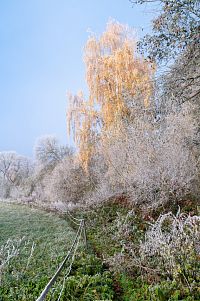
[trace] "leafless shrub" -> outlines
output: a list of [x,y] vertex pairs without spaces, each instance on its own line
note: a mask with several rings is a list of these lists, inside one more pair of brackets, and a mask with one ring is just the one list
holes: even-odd
[[30,262],[34,252],[36,246],[35,242],[32,242],[26,239],[26,237],[21,237],[23,238],[8,239],[6,243],[0,247],[0,283],[6,269],[7,269],[9,265],[12,265],[12,260],[22,254],[26,256],[27,256],[26,260],[26,264],[24,267],[22,272],[22,270],[16,271],[15,270],[16,274],[15,276],[17,277],[23,272],[28,269]]
[[192,283],[190,283],[190,279],[198,280],[200,276],[200,268],[198,259],[200,255],[200,216],[192,216],[184,214],[179,211],[175,217],[171,212],[161,215],[155,223],[151,225],[149,230],[146,233],[144,242],[141,242],[139,252],[140,256],[140,260],[147,268],[160,270],[172,279],[183,281],[188,285],[191,290],[192,286]]
[[122,138],[112,141],[107,151],[106,158],[109,158],[108,166],[108,170],[104,177],[108,192],[112,188],[126,192],[131,195],[134,203],[148,203],[154,205],[166,202],[171,199],[176,199],[180,200],[189,194],[198,196],[199,192],[199,149],[194,141],[197,137],[198,125],[194,117],[195,106],[188,102],[182,105],[179,111],[172,112],[168,115],[160,122],[149,118],[148,112],[137,116],[133,124],[129,124],[126,133]]
[[20,248],[22,244],[24,241],[24,237],[20,239],[13,239],[15,240],[8,239],[6,243],[2,246],[0,248],[0,279],[1,281],[1,276],[5,268],[9,263],[12,258],[18,256],[19,254]]
[[180,207],[176,215],[171,212],[160,215],[156,221],[147,222],[141,221],[133,211],[129,211],[127,215],[119,215],[113,227],[114,227],[115,238],[121,246],[121,252],[114,255],[106,260],[115,271],[127,271],[130,273],[138,273],[144,277],[151,277],[151,280],[168,279],[173,280],[188,287],[190,291],[195,290],[198,285],[200,277],[200,265],[199,261],[200,255],[200,216],[191,216],[180,212]]
[[90,190],[90,182],[87,176],[84,172],[80,165],[76,162],[75,162],[73,158],[68,157],[56,166],[53,171],[49,176],[45,178],[44,183],[45,187],[44,188],[45,195],[48,200],[52,202],[60,201],[66,203],[75,203],[73,204],[81,203],[85,194]]

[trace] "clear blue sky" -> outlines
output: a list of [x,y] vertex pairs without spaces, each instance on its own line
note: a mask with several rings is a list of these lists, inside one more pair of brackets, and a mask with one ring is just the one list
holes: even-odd
[[23,155],[32,156],[33,146],[37,137],[47,134],[55,134],[63,144],[69,143],[66,132],[66,108],[67,104],[66,91],[76,92],[81,89],[85,89],[84,74],[84,65],[82,61],[83,48],[88,36],[87,30],[90,28],[93,32],[100,33],[104,31],[106,23],[110,17],[135,28],[141,37],[143,27],[145,32],[150,30],[150,21],[154,12],[149,14],[149,9],[139,6],[133,8],[129,0],[88,0],[84,1],[60,0],[0,0],[0,7],[0,151],[14,150]]

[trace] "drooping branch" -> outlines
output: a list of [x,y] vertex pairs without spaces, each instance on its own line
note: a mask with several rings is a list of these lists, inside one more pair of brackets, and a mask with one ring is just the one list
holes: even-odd
[[[79,155],[82,162],[86,167],[91,156],[95,149],[95,142],[105,134],[120,133],[125,119],[128,120],[131,113],[131,109],[132,101],[143,103],[144,107],[148,107],[150,97],[152,90],[152,81],[153,69],[151,64],[145,61],[142,57],[136,56],[135,52],[136,44],[133,31],[127,26],[121,24],[111,20],[107,25],[106,31],[98,38],[94,35],[90,36],[86,44],[84,51],[84,59],[86,66],[86,79],[89,90],[89,96],[86,101],[81,93],[75,96],[70,95],[69,100],[70,103],[68,111],[68,131],[72,133],[79,150]],[[125,100],[124,94],[129,95],[130,101]]]

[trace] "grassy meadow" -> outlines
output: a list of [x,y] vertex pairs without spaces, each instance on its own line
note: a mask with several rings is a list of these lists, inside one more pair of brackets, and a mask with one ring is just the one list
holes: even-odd
[[0,247],[1,251],[0,256],[0,264],[8,256],[8,252],[12,253],[15,248],[17,254],[10,259],[0,270],[0,300],[35,300],[38,295],[55,272],[70,246],[72,241],[75,237],[75,233],[68,224],[67,221],[52,214],[22,206],[4,203],[0,203]]
[[[67,221],[51,213],[47,213],[36,209],[32,209],[24,206],[2,203],[0,205],[0,231],[1,235],[0,240],[0,301],[12,301],[16,300],[25,301],[31,301],[36,300],[48,282],[54,274],[70,247],[76,233],[76,229],[72,229]],[[71,271],[63,286],[63,280],[67,269],[62,271],[52,290],[46,297],[46,301],[53,301],[57,300],[64,301],[83,301],[106,300],[116,300],[114,294],[112,276],[100,259],[96,257],[91,250],[84,251],[83,243],[81,240],[79,245]],[[7,256],[14,254],[6,263]],[[58,298],[62,288],[63,287],[61,298]]]

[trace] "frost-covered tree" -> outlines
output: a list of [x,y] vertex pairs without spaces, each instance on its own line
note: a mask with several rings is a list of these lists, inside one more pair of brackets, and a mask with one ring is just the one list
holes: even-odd
[[14,188],[18,187],[23,184],[24,181],[30,176],[33,171],[33,167],[31,161],[27,158],[19,155],[15,152],[0,152],[0,171],[1,183],[2,195],[6,197],[9,197],[11,189]]
[[[54,136],[49,135],[38,138],[36,142],[34,150],[35,154],[35,167],[33,176],[29,179],[27,187],[28,187],[27,191],[28,195],[34,195],[35,198],[39,200],[50,200],[50,194],[45,192],[47,185],[51,178],[54,170],[59,164],[63,165],[66,158],[71,158],[73,155],[73,150],[71,147],[60,145],[58,139]],[[53,186],[53,181],[51,181],[51,182]]]
[[141,42],[139,42],[139,46],[142,51],[146,50],[150,59],[156,59],[157,61],[164,60],[170,58],[174,58],[174,56],[187,49],[194,46],[199,44],[200,36],[200,4],[199,0],[131,0],[129,1],[135,4],[143,4],[154,3],[159,4],[159,8],[161,8],[161,13],[153,21],[152,34],[147,34]]
[[37,139],[35,146],[35,150],[34,148],[36,163],[39,165],[45,167],[52,167],[62,160],[63,158],[72,154],[72,149],[66,146],[60,145],[57,138],[54,136],[47,135],[49,136],[44,136]]
[[[179,201],[189,196],[198,197],[200,180],[199,171],[199,149],[196,142],[198,138],[198,124],[193,116],[197,108],[188,102],[183,104],[178,111],[173,111],[160,121],[156,121],[150,111],[144,112],[138,108],[137,115],[133,122],[128,124],[124,135],[116,139],[116,137],[110,139],[106,149],[102,144],[102,156],[106,153],[106,159],[109,163],[96,184],[98,188],[94,191],[93,200],[98,202],[98,199],[106,198],[113,194],[126,193],[134,204],[148,203],[151,206],[157,206],[170,201],[174,202]],[[96,165],[97,169],[101,167]]]
[[68,113],[68,127],[73,133],[75,142],[78,148],[80,161],[86,170],[90,160],[95,151],[96,142],[100,139],[106,144],[107,139],[113,132],[120,134],[124,120],[128,120],[130,115],[130,108],[132,104],[125,101],[124,92],[130,95],[130,99],[138,102],[142,104],[144,108],[148,106],[152,90],[152,81],[153,67],[140,56],[135,53],[136,44],[133,32],[129,27],[114,21],[108,22],[106,30],[99,38],[94,35],[90,36],[86,44],[84,51],[84,59],[86,66],[86,79],[89,90],[89,98],[85,100],[82,93],[70,98],[70,103]]

